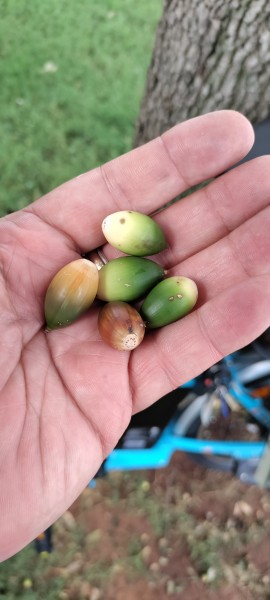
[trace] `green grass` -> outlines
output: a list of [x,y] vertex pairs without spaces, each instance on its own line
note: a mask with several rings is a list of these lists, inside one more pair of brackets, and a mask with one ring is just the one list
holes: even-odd
[[[33,546],[29,545],[15,556],[8,560],[0,564],[0,598],[4,600],[13,600],[18,597],[22,600],[39,600],[44,597],[47,600],[55,600],[57,597],[57,593],[63,589],[65,585],[65,580],[61,577],[50,576],[50,567],[54,566],[55,558],[52,554],[44,558],[36,553]],[[27,588],[27,583],[30,583],[30,589]]]
[[0,215],[17,209],[29,203],[61,183],[130,149],[154,40],[155,30],[162,8],[160,0],[104,0],[100,2],[93,0],[33,0],[0,0],[0,127],[1,131],[0,154],[1,185],[0,190]]

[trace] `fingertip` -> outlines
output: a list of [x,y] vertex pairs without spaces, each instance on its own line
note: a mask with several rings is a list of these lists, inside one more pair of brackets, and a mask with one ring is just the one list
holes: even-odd
[[164,133],[162,137],[166,144],[173,162],[181,170],[181,174],[187,185],[191,186],[221,174],[242,160],[249,151],[254,142],[254,133],[252,125],[243,114],[234,110],[218,110],[198,116],[178,125]]
[[247,154],[250,150],[254,144],[255,138],[255,134],[253,126],[249,119],[242,113],[238,111],[231,109],[226,109],[219,111],[215,112],[222,115],[222,112],[228,121],[228,126],[235,127],[235,132],[239,137],[241,134],[241,138],[243,145],[243,150]]

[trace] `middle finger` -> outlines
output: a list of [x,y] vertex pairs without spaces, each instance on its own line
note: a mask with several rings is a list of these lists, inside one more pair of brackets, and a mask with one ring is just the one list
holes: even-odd
[[169,207],[157,215],[156,219],[167,235],[169,242],[169,248],[160,255],[160,261],[168,268],[203,250],[227,235],[268,205],[270,200],[270,181],[269,177],[270,157],[264,156],[244,164],[224,174],[200,190]]
[[[269,204],[270,196],[270,181],[269,176],[270,156],[264,156],[239,166],[216,179],[204,188],[199,190],[175,203],[155,215],[155,219],[162,228],[169,243],[168,248],[157,256],[152,258],[163,265],[167,269],[169,269],[213,244],[250,218]],[[113,248],[109,244],[105,244],[103,248],[105,256],[111,259],[122,254]]]

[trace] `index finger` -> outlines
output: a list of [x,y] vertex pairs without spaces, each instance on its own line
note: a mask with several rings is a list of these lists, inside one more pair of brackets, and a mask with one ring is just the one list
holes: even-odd
[[218,175],[243,158],[253,144],[253,130],[248,120],[242,115],[234,111],[217,111],[185,122],[174,127],[152,141],[117,158],[64,184],[27,208],[32,211],[49,224],[60,230],[74,240],[75,245],[84,253],[104,243],[104,238],[101,229],[101,222],[107,214],[123,209],[132,209],[148,214],[158,209],[188,188]]

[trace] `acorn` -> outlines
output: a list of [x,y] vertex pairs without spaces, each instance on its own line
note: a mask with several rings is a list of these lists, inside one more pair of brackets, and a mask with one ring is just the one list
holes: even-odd
[[167,243],[163,231],[155,221],[150,217],[141,213],[128,210],[113,213],[107,216],[102,223],[102,230],[106,239],[112,246],[125,253],[135,256],[146,256],[158,253],[167,247]]
[[98,270],[94,263],[86,259],[77,259],[64,266],[53,278],[48,287],[45,298],[44,307],[47,329],[51,330],[57,328],[66,326],[72,323],[88,309],[95,299],[98,287]]
[[145,325],[138,311],[127,303],[119,301],[106,303],[99,312],[98,323],[98,329],[103,340],[112,347],[118,350],[125,350],[129,351],[135,349],[143,340],[145,332]]
[[122,301],[129,302],[138,299],[148,292],[155,284],[162,279],[165,273],[164,269],[160,265],[149,259],[132,256],[127,256],[114,259],[105,264],[99,272],[99,282],[97,294],[98,298],[105,301]]
[[141,307],[140,312],[148,328],[155,328],[162,327],[178,320],[190,312],[195,305],[198,297],[198,290],[194,281],[186,277],[178,276],[174,276],[163,280],[154,287],[149,293],[145,299]]

